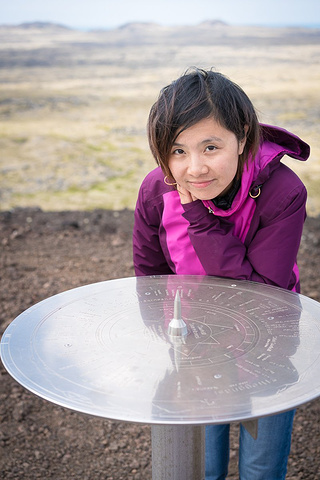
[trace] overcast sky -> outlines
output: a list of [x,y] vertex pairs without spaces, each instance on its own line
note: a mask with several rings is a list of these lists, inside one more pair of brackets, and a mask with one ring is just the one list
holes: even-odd
[[231,24],[284,25],[315,25],[320,26],[320,0],[161,0],[18,0],[0,0],[0,24],[16,24],[33,21],[46,21],[60,23],[68,26],[82,28],[93,28],[97,27],[110,28],[134,21],[154,22],[164,25],[192,25],[207,20],[219,19]]

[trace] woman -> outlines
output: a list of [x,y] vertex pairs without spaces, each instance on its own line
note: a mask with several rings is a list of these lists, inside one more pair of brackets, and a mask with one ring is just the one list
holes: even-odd
[[[159,167],[147,175],[141,186],[136,206],[133,239],[134,262],[136,275],[175,274],[209,275],[261,282],[299,292],[299,274],[296,261],[305,217],[306,189],[298,177],[280,161],[285,154],[300,160],[307,160],[310,148],[299,138],[283,129],[259,124],[253,105],[242,89],[220,73],[196,69],[190,71],[162,90],[158,99],[150,111],[148,130],[150,148]],[[259,419],[257,439],[253,439],[242,426],[240,432],[239,471],[241,480],[281,480],[285,478],[289,452],[294,411]],[[229,457],[229,425],[214,425],[206,427],[206,480],[226,479]]]

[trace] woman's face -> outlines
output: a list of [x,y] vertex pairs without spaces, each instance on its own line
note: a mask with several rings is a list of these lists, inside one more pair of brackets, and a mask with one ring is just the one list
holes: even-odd
[[227,192],[236,174],[238,166],[238,159],[244,148],[246,139],[241,142],[239,142],[235,134],[221,126],[212,118],[202,120],[190,127],[180,133],[173,144],[168,164],[173,177],[179,186],[188,191],[192,197],[202,200],[209,200]]

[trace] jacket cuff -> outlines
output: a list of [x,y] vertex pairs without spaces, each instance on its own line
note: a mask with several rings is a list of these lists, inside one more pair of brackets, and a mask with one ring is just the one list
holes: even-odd
[[203,218],[208,217],[206,216],[210,214],[209,213],[208,209],[204,206],[201,200],[196,200],[194,201],[186,204],[182,204],[182,205],[184,212],[182,215],[185,219],[189,221],[189,223],[193,223]]

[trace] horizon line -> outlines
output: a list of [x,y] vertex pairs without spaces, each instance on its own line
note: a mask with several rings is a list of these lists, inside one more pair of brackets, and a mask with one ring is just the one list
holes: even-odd
[[50,25],[63,27],[74,30],[88,31],[93,30],[113,30],[128,26],[137,24],[146,25],[156,25],[162,27],[193,27],[212,22],[212,23],[223,24],[226,26],[261,27],[278,28],[313,28],[317,29],[320,28],[320,23],[313,23],[309,22],[301,23],[267,22],[269,23],[231,23],[221,19],[210,19],[191,24],[184,23],[174,24],[165,24],[154,21],[134,20],[115,25],[104,26],[100,25],[72,25],[58,21],[46,20],[31,20],[14,23],[1,23],[0,27],[20,27],[18,26],[37,24]]

